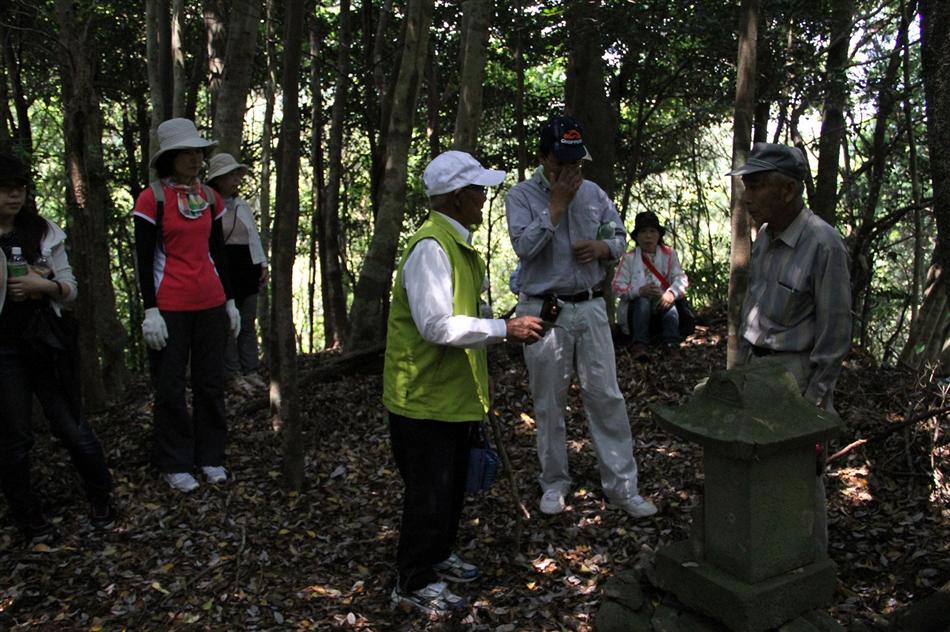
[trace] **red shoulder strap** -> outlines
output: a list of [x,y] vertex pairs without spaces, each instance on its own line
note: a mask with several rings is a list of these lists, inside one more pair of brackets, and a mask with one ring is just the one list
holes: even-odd
[[664,291],[670,287],[670,285],[665,276],[660,273],[653,264],[651,260],[647,257],[645,253],[641,251],[641,257],[644,264],[656,277],[660,281]]

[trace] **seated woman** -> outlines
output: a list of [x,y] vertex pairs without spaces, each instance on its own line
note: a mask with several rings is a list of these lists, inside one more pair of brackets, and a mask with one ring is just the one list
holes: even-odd
[[654,212],[646,211],[637,214],[632,236],[638,245],[634,251],[626,253],[618,266],[613,283],[613,291],[620,299],[618,321],[623,332],[632,337],[631,353],[637,359],[643,361],[647,360],[647,347],[652,340],[652,331],[659,328],[662,345],[672,353],[676,352],[680,340],[678,311],[674,308],[674,302],[684,297],[689,282],[674,250],[663,243],[664,230]]

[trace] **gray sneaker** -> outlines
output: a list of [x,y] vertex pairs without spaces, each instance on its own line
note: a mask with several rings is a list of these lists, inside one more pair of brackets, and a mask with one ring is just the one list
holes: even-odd
[[441,579],[453,582],[465,583],[477,579],[480,575],[478,568],[474,565],[466,562],[453,552],[447,559],[434,565],[433,569]]
[[622,500],[613,501],[610,503],[621,509],[634,518],[644,518],[652,516],[657,513],[657,509],[654,504],[640,495],[638,495]]
[[543,495],[540,501],[539,507],[541,512],[545,514],[558,514],[564,511],[565,507],[565,500],[564,495],[559,489],[548,489]]
[[397,585],[391,593],[391,602],[394,607],[400,607],[407,611],[414,608],[432,616],[445,616],[461,611],[467,606],[466,600],[448,590],[446,583],[441,581],[429,584],[422,588],[411,591],[400,591]]

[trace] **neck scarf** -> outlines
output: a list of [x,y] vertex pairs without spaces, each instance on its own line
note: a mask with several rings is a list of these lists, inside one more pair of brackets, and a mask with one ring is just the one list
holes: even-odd
[[202,187],[198,178],[194,178],[192,182],[186,185],[177,183],[169,178],[162,183],[166,186],[174,190],[177,195],[177,207],[180,214],[185,218],[191,220],[200,218],[205,210],[210,206],[209,202],[201,196]]

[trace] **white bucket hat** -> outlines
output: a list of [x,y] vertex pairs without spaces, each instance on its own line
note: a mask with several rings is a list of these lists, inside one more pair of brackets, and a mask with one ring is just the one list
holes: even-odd
[[453,150],[444,152],[431,161],[426,167],[423,174],[423,180],[427,196],[431,197],[457,190],[469,185],[496,186],[504,180],[506,171],[485,169],[477,160],[467,153]]
[[149,166],[154,167],[155,163],[160,156],[168,151],[182,149],[204,149],[216,146],[219,142],[206,140],[199,135],[193,121],[183,118],[174,118],[162,122],[157,129],[157,135],[159,143],[159,149],[150,159]]
[[246,172],[249,171],[249,165],[238,163],[234,157],[228,153],[218,153],[211,157],[209,161],[209,169],[205,180],[209,182],[217,177],[222,176],[240,168]]

